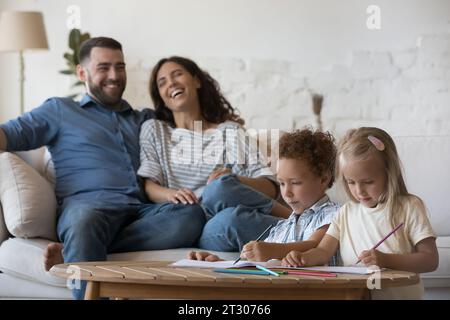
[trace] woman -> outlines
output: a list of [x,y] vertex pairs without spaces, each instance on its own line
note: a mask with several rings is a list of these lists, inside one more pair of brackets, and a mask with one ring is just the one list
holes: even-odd
[[[208,220],[199,239],[199,246],[208,250],[231,251],[240,250],[245,243],[256,238],[269,224],[276,224],[280,217],[287,217],[290,211],[274,200],[277,194],[278,187],[270,170],[263,159],[259,159],[256,151],[249,146],[243,133],[243,121],[221,93],[218,83],[206,72],[201,70],[193,61],[180,57],[171,57],[158,61],[152,72],[150,82],[150,94],[154,104],[157,119],[149,120],[142,125],[140,138],[141,148],[141,166],[137,173],[146,179],[145,190],[150,200],[157,203],[165,202],[182,203],[187,205],[200,204],[206,213]],[[239,161],[244,154],[246,161]]]

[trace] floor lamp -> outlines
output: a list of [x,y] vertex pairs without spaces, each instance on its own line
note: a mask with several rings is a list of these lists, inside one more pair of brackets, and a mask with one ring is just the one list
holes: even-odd
[[43,19],[42,13],[38,12],[22,11],[3,11],[0,15],[0,51],[18,51],[20,60],[20,114],[24,114],[24,90],[25,70],[23,53],[25,50],[36,49],[48,49],[48,44]]

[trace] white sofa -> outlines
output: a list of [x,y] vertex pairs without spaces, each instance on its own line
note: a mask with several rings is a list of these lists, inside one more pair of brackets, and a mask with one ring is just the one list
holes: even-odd
[[[421,275],[426,289],[425,298],[430,299],[450,299],[450,215],[446,200],[450,175],[450,137],[398,137],[395,138],[404,167],[409,191],[420,196],[425,202],[429,210],[432,224],[438,236],[437,243],[439,251],[440,261],[439,268],[434,272]],[[71,298],[71,293],[65,286],[65,280],[53,277],[43,270],[43,250],[50,241],[38,238],[32,239],[26,239],[10,237],[6,228],[1,210],[0,211],[0,272],[0,298],[22,298],[67,299]],[[184,257],[189,249],[174,249],[168,250],[112,254],[107,257],[111,260],[177,260]],[[42,149],[18,154],[42,174],[45,170],[44,151]],[[338,201],[345,201],[346,197],[341,188],[335,186],[330,192],[330,196]],[[238,253],[218,253],[226,259],[233,259],[237,257]]]

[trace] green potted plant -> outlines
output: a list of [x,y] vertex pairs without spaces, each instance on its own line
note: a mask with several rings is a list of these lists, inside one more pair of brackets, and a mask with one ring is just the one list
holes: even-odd
[[[78,58],[78,53],[81,43],[86,40],[91,38],[89,33],[83,33],[78,29],[73,28],[69,33],[68,44],[71,51],[64,53],[63,57],[66,61],[67,66],[68,68],[64,70],[58,71],[62,74],[68,75],[76,77],[76,82],[70,88],[75,88],[84,84],[78,80],[76,71],[76,67],[79,63]],[[68,96],[68,97],[73,99],[79,95],[79,93],[75,93],[77,94],[72,94]]]

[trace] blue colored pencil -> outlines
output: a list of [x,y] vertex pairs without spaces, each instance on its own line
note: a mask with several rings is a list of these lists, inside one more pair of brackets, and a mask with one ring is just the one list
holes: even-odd
[[268,275],[270,274],[265,271],[259,270],[248,270],[230,269],[216,269],[212,270],[215,272],[224,273],[245,274],[262,275]]
[[256,265],[256,269],[257,268],[270,274],[278,277],[279,275],[278,273],[264,267],[260,265]]

